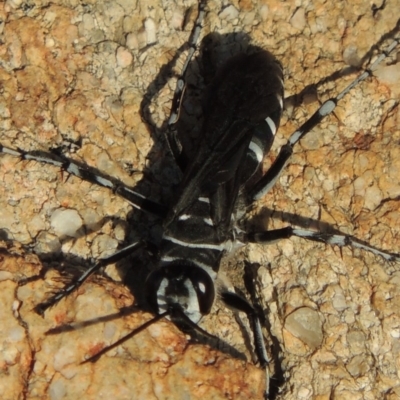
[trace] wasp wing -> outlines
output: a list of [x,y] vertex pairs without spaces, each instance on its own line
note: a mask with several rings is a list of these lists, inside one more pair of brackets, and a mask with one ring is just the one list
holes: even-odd
[[[257,158],[257,162],[249,167],[248,156],[250,143],[257,137],[260,143],[259,147],[263,155],[271,147],[282,109],[283,83],[281,66],[269,52],[262,51],[249,55],[241,54],[231,59],[221,68],[207,92],[204,102],[204,120],[198,152],[185,171],[175,203],[172,208],[167,223],[193,204],[200,196],[213,197],[215,209],[215,223],[229,220],[235,202],[240,189],[259,166],[261,159]],[[265,119],[273,122],[273,128]]]

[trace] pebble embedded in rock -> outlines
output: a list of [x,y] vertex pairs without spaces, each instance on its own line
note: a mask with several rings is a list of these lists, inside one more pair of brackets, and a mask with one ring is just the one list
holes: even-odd
[[287,330],[296,337],[301,340],[313,349],[319,347],[322,343],[323,338],[322,329],[322,322],[318,313],[315,311],[307,307],[303,307],[298,309],[293,312],[286,318],[285,325],[285,329]]
[[59,209],[54,212],[51,218],[51,225],[57,235],[61,236],[78,237],[78,233],[79,229],[83,226],[83,222],[81,218],[76,210],[68,209]]

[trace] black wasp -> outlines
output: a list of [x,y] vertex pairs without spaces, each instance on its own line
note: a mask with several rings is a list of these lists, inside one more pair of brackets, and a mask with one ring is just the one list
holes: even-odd
[[[155,316],[146,326],[167,317],[184,331],[195,335],[207,335],[196,324],[209,312],[217,296],[232,308],[245,312],[252,323],[256,353],[262,368],[267,368],[268,362],[259,316],[252,304],[236,293],[215,285],[222,256],[247,243],[268,243],[294,236],[338,246],[350,246],[364,249],[389,261],[400,261],[400,255],[378,249],[349,235],[339,233],[326,233],[290,227],[265,231],[247,231],[242,223],[249,208],[272,188],[292,155],[294,146],[325,117],[333,112],[337,102],[355,86],[368,77],[380,62],[396,48],[400,40],[396,38],[374,63],[337,96],[324,103],[312,117],[293,133],[269,170],[260,178],[256,177],[264,157],[271,148],[282,115],[284,94],[282,66],[268,51],[255,48],[251,51],[234,56],[221,67],[206,91],[203,102],[203,123],[195,157],[187,159],[176,128],[185,89],[185,81],[188,65],[196,50],[207,1],[200,1],[197,18],[189,43],[189,52],[176,86],[166,137],[166,142],[182,174],[182,179],[170,205],[159,204],[113,178],[102,174],[87,166],[58,155],[36,151],[28,152],[1,146],[1,152],[15,157],[51,164],[85,180],[108,188],[126,200],[134,207],[160,218],[163,232],[157,251],[159,260],[158,267],[149,273],[145,282],[147,301]],[[78,279],[35,308],[41,314],[82,285],[90,275],[104,266],[118,261],[143,247],[145,243],[138,241],[95,263]],[[95,355],[87,361],[93,360],[132,336],[135,331]]]

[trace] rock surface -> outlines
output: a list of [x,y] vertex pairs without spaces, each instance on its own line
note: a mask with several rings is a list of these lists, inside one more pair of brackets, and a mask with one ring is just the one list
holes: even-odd
[[[0,337],[1,348],[0,367],[0,395],[3,400],[30,399],[72,399],[76,398],[95,399],[105,398],[126,399],[210,398],[217,399],[233,398],[242,399],[259,399],[264,389],[263,374],[256,366],[228,357],[205,346],[189,345],[187,338],[170,322],[162,321],[152,325],[93,363],[82,363],[86,359],[150,319],[150,313],[137,312],[125,317],[118,316],[119,310],[132,304],[132,295],[124,286],[102,279],[89,282],[76,294],[61,302],[42,317],[32,311],[35,305],[42,301],[50,285],[60,277],[57,273],[47,274],[45,280],[41,277],[42,267],[35,256],[20,257],[16,248],[0,254],[0,298],[2,307]],[[66,330],[53,334],[46,334],[49,329],[74,323],[75,330]]]

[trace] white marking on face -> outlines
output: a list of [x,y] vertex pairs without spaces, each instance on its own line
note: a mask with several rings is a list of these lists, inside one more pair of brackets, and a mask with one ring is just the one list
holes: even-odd
[[187,289],[189,294],[188,297],[187,306],[185,310],[185,314],[195,323],[199,322],[202,316],[198,300],[197,294],[191,282],[188,278],[185,282],[185,286]]
[[169,306],[173,304],[180,304],[185,314],[192,322],[197,323],[199,322],[202,316],[196,292],[190,279],[186,279],[183,283],[188,293],[187,297],[182,298],[182,295],[173,294],[170,289],[167,296],[167,289],[170,283],[168,279],[164,278],[161,282],[158,290],[157,291],[157,296],[158,312],[161,313],[167,311]]
[[157,303],[159,308],[158,312],[161,313],[167,311],[166,291],[166,288],[168,284],[168,281],[165,277],[160,283],[160,285],[157,291]]

